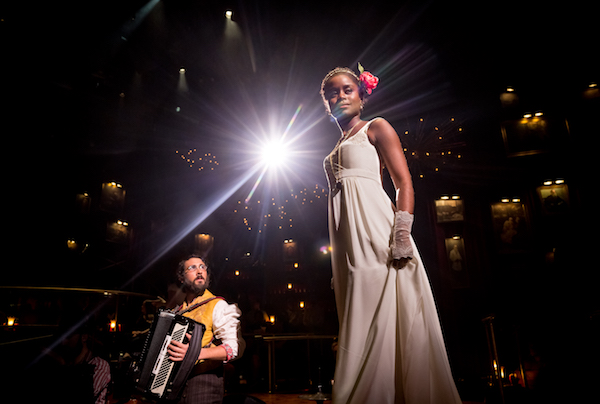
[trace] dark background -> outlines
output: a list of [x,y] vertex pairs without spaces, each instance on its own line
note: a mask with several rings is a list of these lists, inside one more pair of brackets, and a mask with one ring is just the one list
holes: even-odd
[[[384,116],[397,130],[406,149],[416,191],[415,238],[426,263],[437,301],[456,378],[476,381],[490,373],[483,317],[496,315],[509,363],[520,352],[541,375],[537,384],[579,391],[589,380],[597,335],[597,271],[591,258],[594,212],[592,203],[594,142],[598,129],[598,81],[597,36],[589,6],[575,2],[554,5],[535,2],[363,2],[249,1],[239,2],[163,0],[143,12],[145,1],[51,2],[2,6],[4,129],[8,241],[2,285],[113,289],[166,297],[176,263],[194,247],[194,234],[209,233],[215,240],[209,257],[213,266],[213,288],[248,311],[254,301],[283,320],[274,332],[336,333],[329,261],[318,249],[327,244],[326,183],[321,164],[339,136],[325,114],[318,92],[323,75],[338,65],[356,68],[358,62],[381,79],[367,106],[365,118]],[[520,198],[526,215],[517,249],[499,245],[490,207],[504,198]],[[265,174],[248,204],[244,203],[260,173],[252,171],[261,142],[285,132],[295,151],[286,169]],[[522,139],[508,150],[502,136],[503,123],[520,123],[524,114],[542,111],[546,125],[539,142]],[[569,192],[568,208],[558,214],[546,215],[536,190],[545,180],[565,179]],[[464,238],[466,275],[457,284],[447,264],[444,240],[457,234]],[[441,195],[460,195],[465,207],[463,222],[437,223],[433,204]],[[122,183],[126,197],[111,206],[102,195],[102,183]],[[300,270],[291,269],[282,252],[283,239],[297,241]],[[127,240],[111,240],[108,227],[118,219],[129,223]],[[298,299],[320,310],[301,312],[305,319],[295,324]],[[195,158],[213,156],[215,161],[189,164],[181,156],[191,150]],[[508,86],[514,87],[517,101],[500,101]],[[22,295],[6,292],[9,306]],[[233,23],[223,17],[226,9],[233,9]],[[76,196],[87,192],[89,209]],[[68,239],[76,239],[79,247],[67,249]],[[178,86],[184,76],[187,90]],[[282,285],[295,283],[292,292]],[[512,346],[518,335],[521,347]]]

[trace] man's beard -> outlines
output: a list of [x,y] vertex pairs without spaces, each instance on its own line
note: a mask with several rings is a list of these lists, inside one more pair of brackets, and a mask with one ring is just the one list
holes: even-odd
[[204,293],[207,288],[207,282],[206,278],[204,283],[200,285],[196,284],[195,281],[190,281],[186,279],[183,283],[182,286],[182,290],[186,293],[192,293],[196,296],[200,296],[204,294]]

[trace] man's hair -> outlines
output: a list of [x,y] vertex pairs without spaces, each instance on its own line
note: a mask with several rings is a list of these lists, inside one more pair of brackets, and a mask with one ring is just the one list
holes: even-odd
[[177,277],[180,283],[182,282],[183,276],[186,269],[185,264],[189,259],[196,258],[201,259],[204,263],[207,269],[207,288],[209,285],[211,274],[210,265],[205,257],[199,254],[193,253],[188,256],[184,259],[179,262],[177,269]]

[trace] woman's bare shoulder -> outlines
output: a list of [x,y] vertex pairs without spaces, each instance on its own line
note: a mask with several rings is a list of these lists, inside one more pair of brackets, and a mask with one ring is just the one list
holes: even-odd
[[378,117],[371,120],[368,130],[369,137],[373,143],[377,141],[389,136],[397,136],[395,129],[392,126],[385,118]]

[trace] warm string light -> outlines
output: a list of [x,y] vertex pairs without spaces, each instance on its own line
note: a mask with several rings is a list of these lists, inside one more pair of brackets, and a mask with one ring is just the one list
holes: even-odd
[[[294,228],[295,219],[291,217],[290,204],[297,208],[310,205],[327,199],[327,190],[316,184],[314,188],[304,188],[297,192],[291,191],[289,195],[281,202],[274,197],[266,200],[255,199],[238,200],[236,206],[233,210],[233,213],[241,216],[241,221],[246,229],[250,231],[254,230],[260,233],[267,228],[273,226],[279,230]],[[255,210],[261,212],[258,217],[253,215]],[[263,206],[267,204],[267,209]]]
[[216,156],[210,152],[202,153],[195,148],[189,150],[186,152],[175,151],[188,166],[200,172],[203,171],[214,171],[217,166],[218,168],[219,164]]
[[440,124],[430,126],[425,118],[419,118],[417,123],[402,131],[401,140],[404,146],[404,150],[407,160],[412,172],[420,179],[424,179],[430,174],[440,173],[441,167],[458,162],[463,156],[459,149],[466,145],[462,139],[463,126],[454,119],[456,118],[451,118]]

